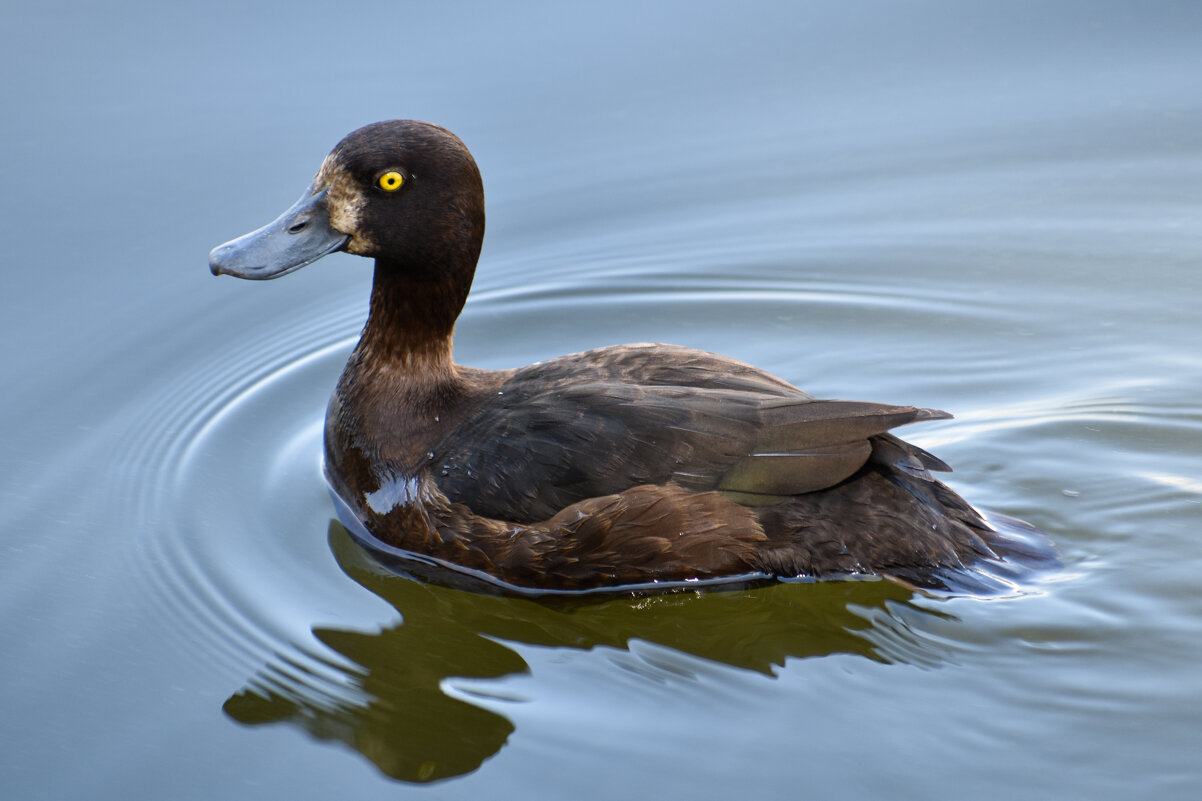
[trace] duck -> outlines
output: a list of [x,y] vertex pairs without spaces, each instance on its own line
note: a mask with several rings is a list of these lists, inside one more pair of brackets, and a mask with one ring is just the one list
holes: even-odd
[[211,273],[259,281],[281,277],[336,251],[375,260],[368,318],[328,403],[324,434],[325,474],[339,509],[384,546],[524,591],[574,591],[716,582],[751,576],[780,580],[879,576],[919,587],[944,588],[948,576],[982,565],[1035,562],[1046,555],[1037,530],[1011,518],[984,515],[931,474],[951,470],[941,459],[891,433],[899,426],[951,417],[938,409],[812,397],[785,380],[733,358],[676,345],[645,343],[601,347],[512,369],[488,370],[456,364],[452,356],[453,331],[474,279],[485,231],[484,187],[478,165],[462,140],[442,126],[414,120],[389,120],[356,129],[335,145],[298,201],[270,224],[211,250]]

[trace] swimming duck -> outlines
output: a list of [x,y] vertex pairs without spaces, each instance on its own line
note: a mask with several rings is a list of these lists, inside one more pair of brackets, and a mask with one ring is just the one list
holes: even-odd
[[815,398],[765,371],[720,355],[660,343],[604,347],[504,371],[457,366],[452,359],[452,333],[472,283],[484,236],[485,212],[481,175],[467,147],[450,131],[426,122],[396,120],[371,124],[348,135],[332,150],[299,200],[274,222],[211,251],[211,272],[258,280],[283,276],[337,250],[375,259],[369,317],[329,402],[325,431],[326,473],[332,490],[357,522],[385,544],[524,589],[570,590],[748,576],[801,577],[877,574],[923,586],[943,586],[946,573],[983,561],[1002,562],[1034,555],[1026,524],[996,527],[930,473],[949,469],[940,459],[888,432],[897,426],[951,416],[933,409]]

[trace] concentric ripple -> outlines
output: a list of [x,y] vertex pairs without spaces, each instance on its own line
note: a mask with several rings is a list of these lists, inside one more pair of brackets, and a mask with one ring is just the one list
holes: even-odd
[[[136,534],[134,551],[161,611],[181,638],[236,676],[259,671],[260,684],[276,694],[305,698],[317,706],[357,704],[362,700],[361,668],[329,648],[314,632],[324,627],[375,629],[397,620],[398,610],[376,595],[351,586],[331,553],[326,534],[334,508],[321,472],[321,443],[325,403],[362,323],[357,299],[320,315],[296,311],[297,324],[242,339],[257,343],[253,349],[223,350],[175,375],[143,407],[117,461],[126,467],[140,518],[154,523]],[[806,287],[665,279],[604,291],[579,277],[518,291],[503,287],[476,294],[460,326],[459,359],[491,368],[525,363],[547,356],[547,328],[572,331],[553,352],[601,343],[617,319],[647,319],[650,308],[669,309],[681,319],[707,319],[717,314],[752,325],[785,313],[812,318],[845,306],[905,326],[908,318],[961,317],[963,305],[950,300],[907,300],[903,292],[857,293],[844,286],[811,284]],[[760,349],[770,362],[780,337]],[[921,638],[913,638],[912,651],[926,648]]]
[[156,600],[193,651],[200,650],[238,675],[280,655],[339,684],[344,678],[324,666],[329,656],[312,646],[312,623],[340,610],[363,613],[366,596],[348,596],[340,589],[321,536],[329,516],[329,498],[320,472],[321,436],[325,400],[353,342],[362,315],[341,309],[323,314],[297,316],[305,326],[263,333],[253,349],[217,352],[205,363],[191,365],[146,404],[118,462],[132,466],[139,517],[154,523],[136,534],[134,553],[144,564],[140,574],[149,577]]

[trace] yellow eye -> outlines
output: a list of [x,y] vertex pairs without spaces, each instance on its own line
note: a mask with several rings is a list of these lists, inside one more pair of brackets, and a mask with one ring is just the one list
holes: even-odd
[[377,180],[377,185],[382,189],[388,192],[394,192],[401,188],[404,182],[404,176],[399,172],[394,170],[383,173]]

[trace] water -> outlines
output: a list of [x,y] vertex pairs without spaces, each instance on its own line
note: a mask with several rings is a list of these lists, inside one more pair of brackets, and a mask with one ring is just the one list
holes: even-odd
[[[1202,12],[1194,3],[1009,3],[990,8],[921,3],[606,4],[595,8],[361,5],[223,6],[16,4],[4,14],[3,90],[7,191],[4,195],[4,435],[0,787],[12,798],[180,798],[765,796],[1047,798],[1196,798],[1202,779],[1196,756],[1202,725],[1202,605],[1196,583],[1202,556],[1202,356],[1202,202]],[[934,406],[958,415],[905,433],[955,466],[952,485],[983,508],[1025,518],[1052,534],[1065,566],[998,598],[924,597],[881,582],[781,585],[736,592],[554,604],[477,595],[388,576],[337,526],[319,469],[324,404],[365,316],[370,266],[341,254],[270,285],[212,279],[204,263],[209,247],[268,221],[304,188],[326,151],[351,128],[394,115],[433,119],[460,133],[482,164],[491,214],[482,267],[456,339],[460,362],[498,369],[601,344],[654,339],[710,349],[761,365],[819,395]]]

